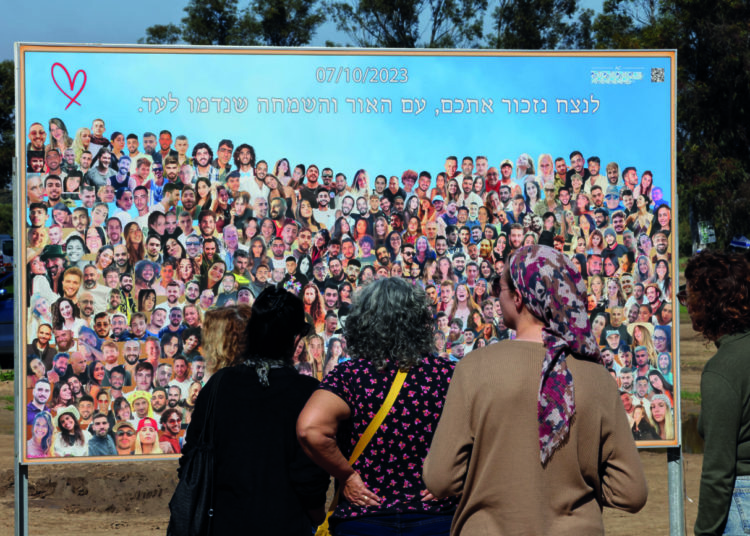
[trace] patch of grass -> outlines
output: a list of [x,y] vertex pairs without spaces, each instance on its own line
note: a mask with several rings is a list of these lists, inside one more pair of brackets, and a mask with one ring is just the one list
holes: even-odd
[[14,409],[14,398],[11,394],[7,396],[0,396],[0,401],[1,401],[6,403],[5,408],[6,410],[13,411]]
[[0,370],[0,382],[9,381],[13,381],[14,379],[14,370],[12,369],[9,369],[5,370]]
[[682,399],[691,401],[697,404],[701,404],[701,396],[700,392],[696,392],[681,390],[680,394]]

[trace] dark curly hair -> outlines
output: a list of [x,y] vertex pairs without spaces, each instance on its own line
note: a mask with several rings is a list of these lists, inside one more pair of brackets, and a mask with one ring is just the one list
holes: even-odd
[[421,287],[412,285],[399,278],[387,278],[369,283],[354,295],[353,304],[344,328],[348,351],[353,358],[365,359],[371,362],[378,371],[384,371],[392,364],[402,370],[421,364],[422,358],[434,350],[433,323],[425,292]]
[[688,289],[687,302],[694,329],[711,341],[715,341],[724,335],[744,332],[750,330],[750,265],[743,255],[712,251],[703,251],[691,258],[686,266],[685,275]]

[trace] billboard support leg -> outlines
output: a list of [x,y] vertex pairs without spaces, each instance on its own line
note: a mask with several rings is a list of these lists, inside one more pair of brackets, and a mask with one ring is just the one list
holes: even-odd
[[684,488],[682,455],[681,446],[671,448],[667,448],[668,474],[669,514],[670,518],[670,536],[682,536],[686,535],[685,528]]
[[23,464],[16,459],[15,468],[15,536],[28,536],[28,465]]

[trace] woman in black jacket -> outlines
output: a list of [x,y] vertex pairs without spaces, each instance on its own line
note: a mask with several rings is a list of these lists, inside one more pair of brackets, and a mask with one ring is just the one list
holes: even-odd
[[[298,415],[318,384],[316,379],[298,374],[291,361],[298,343],[310,330],[305,320],[303,303],[299,298],[281,288],[270,287],[262,292],[254,303],[244,335],[237,329],[226,329],[227,322],[234,315],[243,315],[238,307],[223,308],[206,313],[204,347],[210,369],[219,368],[201,391],[188,429],[182,458],[198,445],[201,432],[205,426],[214,426],[215,463],[214,480],[214,510],[212,534],[297,535],[310,536],[313,527],[324,520],[324,505],[330,477],[304,454],[296,438],[295,427]],[[207,415],[207,402],[215,394],[213,415]],[[242,319],[228,323],[238,325]]]

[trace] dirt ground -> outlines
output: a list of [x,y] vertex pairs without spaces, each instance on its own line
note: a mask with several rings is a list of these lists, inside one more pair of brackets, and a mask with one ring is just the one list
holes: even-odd
[[[117,464],[83,464],[31,466],[29,473],[29,535],[86,536],[114,532],[130,535],[165,534],[168,520],[168,502],[176,484],[176,462],[169,461],[144,464],[127,463]],[[641,450],[641,457],[649,483],[649,498],[646,506],[640,513],[632,515],[608,509],[604,513],[606,532],[611,535],[669,534],[669,505],[666,450]],[[13,534],[14,521],[13,428],[13,413],[0,405],[0,535]],[[700,373],[705,362],[713,353],[713,347],[707,347],[699,336],[694,333],[688,323],[681,325],[681,390],[695,393],[699,391]],[[685,489],[685,524],[687,533],[692,535],[692,525],[696,519],[702,454],[683,454],[683,466]],[[698,413],[699,405],[683,399],[682,410],[683,420]],[[0,396],[12,395],[12,383],[0,383]]]

